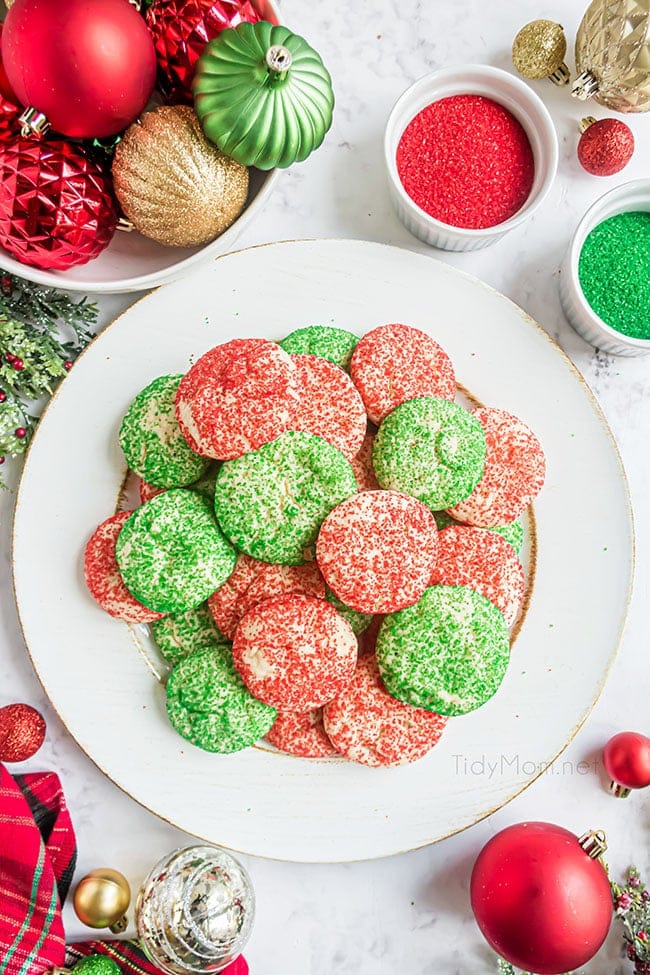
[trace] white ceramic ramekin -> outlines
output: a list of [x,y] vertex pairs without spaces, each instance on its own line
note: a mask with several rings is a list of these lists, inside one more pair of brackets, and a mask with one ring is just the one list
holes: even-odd
[[608,218],[622,212],[637,211],[650,211],[650,179],[640,179],[623,184],[607,192],[592,205],[579,224],[567,251],[560,273],[560,298],[565,313],[573,328],[588,342],[599,349],[620,356],[637,356],[650,354],[650,340],[638,339],[626,336],[609,326],[595,313],[586,300],[580,285],[578,271],[580,254],[587,236],[595,227]]
[[[527,220],[538,208],[549,191],[556,173],[558,160],[558,141],[552,120],[542,101],[527,84],[504,70],[484,65],[461,65],[440,70],[422,78],[403,93],[390,114],[385,131],[384,150],[391,197],[400,220],[411,233],[428,244],[442,249],[459,251],[479,249],[490,245]],[[430,104],[443,98],[460,94],[477,94],[490,98],[507,108],[524,127],[533,151],[535,166],[534,183],[526,203],[515,215],[502,223],[486,229],[470,229],[453,227],[434,218],[418,207],[405,191],[398,174],[396,156],[399,141],[406,127],[419,112]]]

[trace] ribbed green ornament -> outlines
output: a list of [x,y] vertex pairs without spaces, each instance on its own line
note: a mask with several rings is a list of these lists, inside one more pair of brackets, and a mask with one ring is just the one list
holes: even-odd
[[197,64],[193,85],[195,108],[205,135],[227,155],[244,165],[266,170],[276,167],[285,168],[297,161],[303,161],[321,144],[332,122],[334,99],[330,76],[319,55],[304,39],[283,26],[261,21],[226,29],[208,43]]

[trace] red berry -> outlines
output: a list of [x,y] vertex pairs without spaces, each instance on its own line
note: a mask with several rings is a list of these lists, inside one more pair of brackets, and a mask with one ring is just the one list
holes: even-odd
[[8,363],[12,364],[16,359],[14,355],[10,353],[6,353],[5,355],[5,359]]
[[22,359],[18,358],[14,358],[11,364],[16,371],[22,371],[24,368],[24,363]]
[[643,930],[639,932],[638,931],[637,938],[640,940],[644,942],[648,940],[648,933]]
[[0,465],[4,464],[5,460],[5,458],[4,456],[0,456]]
[[25,437],[27,432],[25,428],[21,427],[20,427],[15,430],[15,436],[20,439],[24,438]]
[[630,960],[634,960],[636,956],[636,953],[634,948],[633,945],[628,945],[627,950],[627,955]]
[[583,133],[578,144],[578,158],[585,171],[598,176],[610,176],[622,170],[628,163],[634,151],[634,137],[629,127],[622,121],[610,117],[593,122]]
[[73,364],[72,360],[66,360],[63,364],[65,369],[68,371],[72,368]]
[[0,390],[0,403],[1,403],[5,402],[6,398],[6,393],[2,390]]

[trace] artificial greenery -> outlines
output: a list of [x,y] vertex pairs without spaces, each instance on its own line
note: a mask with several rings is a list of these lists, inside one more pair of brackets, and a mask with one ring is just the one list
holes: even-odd
[[36,426],[43,397],[49,396],[70,368],[77,354],[92,338],[97,319],[97,308],[85,298],[74,300],[60,291],[33,284],[0,269],[0,458],[16,457],[25,451]]

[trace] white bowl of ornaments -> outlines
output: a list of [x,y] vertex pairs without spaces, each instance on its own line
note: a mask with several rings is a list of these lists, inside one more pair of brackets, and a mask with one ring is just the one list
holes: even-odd
[[66,23],[61,25],[59,0],[13,0],[1,29],[0,100],[0,267],[41,284],[88,292],[122,292],[148,289],[181,277],[197,264],[226,251],[264,205],[283,167],[302,161],[320,145],[331,124],[334,99],[329,75],[319,56],[305,40],[279,24],[279,12],[273,0],[154,0],[143,14],[125,0],[66,0]]

